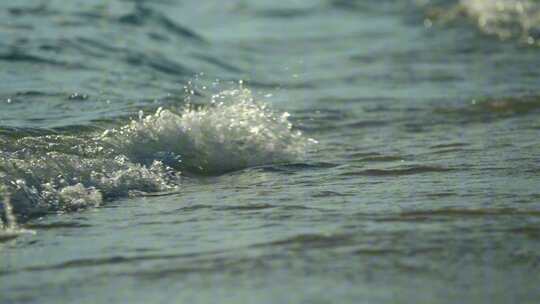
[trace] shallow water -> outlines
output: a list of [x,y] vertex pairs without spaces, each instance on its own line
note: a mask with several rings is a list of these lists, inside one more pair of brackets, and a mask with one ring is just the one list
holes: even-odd
[[219,4],[196,1],[23,1],[0,3],[0,198],[0,303],[117,302],[158,303],[284,303],[537,303],[540,264],[539,71],[540,5],[537,1],[351,1],[341,0],[274,2],[266,1],[229,1]]

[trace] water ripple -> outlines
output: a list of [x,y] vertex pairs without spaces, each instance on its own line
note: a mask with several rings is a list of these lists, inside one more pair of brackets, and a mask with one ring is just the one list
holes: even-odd
[[347,176],[385,176],[394,177],[410,175],[430,173],[437,173],[455,171],[455,169],[451,168],[436,166],[415,166],[406,168],[380,169],[369,169],[354,171],[346,172],[340,175]]

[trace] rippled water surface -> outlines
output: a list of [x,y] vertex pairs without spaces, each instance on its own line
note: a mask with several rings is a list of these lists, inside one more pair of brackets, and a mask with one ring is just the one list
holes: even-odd
[[0,7],[0,303],[538,303],[540,296],[540,69],[540,2],[531,0],[391,1],[318,0],[274,1],[202,1],[55,0],[49,1],[3,1]]

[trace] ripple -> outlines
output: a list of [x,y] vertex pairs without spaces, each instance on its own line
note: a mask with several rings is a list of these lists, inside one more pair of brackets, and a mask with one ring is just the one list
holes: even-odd
[[394,177],[412,175],[418,174],[433,173],[441,173],[445,172],[454,171],[455,169],[445,167],[433,166],[415,166],[413,167],[404,168],[384,169],[370,169],[348,172],[343,173],[339,175],[346,176],[385,176]]
[[388,162],[399,161],[404,160],[404,157],[397,155],[376,155],[372,156],[369,156],[359,159],[359,161],[364,162]]
[[352,240],[352,236],[348,234],[300,234],[291,237],[279,240],[253,245],[253,247],[267,247],[280,246],[295,247],[303,249],[316,248],[325,248],[339,246],[349,244]]
[[[170,33],[183,38],[187,38],[193,41],[200,42],[207,42],[204,38],[193,30],[185,26],[179,24],[172,20],[165,14],[152,9],[148,6],[144,6],[141,2],[136,2],[135,6],[132,12],[120,16],[113,20],[120,23],[133,26],[142,26],[148,23],[154,23],[156,24]],[[99,19],[103,19],[105,16],[99,14],[91,17]]]
[[433,110],[434,113],[451,119],[450,123],[470,123],[489,122],[495,119],[503,119],[511,117],[528,115],[538,113],[540,110],[540,97],[536,96],[525,96],[521,97],[495,98],[480,100],[473,100],[468,104],[460,106],[450,107],[438,107]]
[[449,148],[456,148],[468,146],[470,145],[466,143],[454,142],[456,143],[451,143],[439,144],[431,146],[430,145],[430,149],[434,149]]
[[439,216],[462,217],[473,217],[496,216],[513,216],[517,215],[528,216],[540,217],[540,210],[523,210],[511,208],[485,209],[464,209],[450,208],[448,209],[422,210],[404,212],[400,214],[403,217],[430,216]]
[[45,230],[63,228],[85,228],[92,227],[92,225],[82,223],[78,222],[68,221],[58,221],[60,222],[46,223],[31,223],[25,224],[25,228],[36,229]]
[[84,69],[89,70],[89,67],[79,63],[73,62],[60,61],[43,57],[37,55],[27,54],[20,50],[13,50],[7,53],[0,54],[0,61],[17,62],[25,62],[37,64],[41,64],[60,67],[68,69]]

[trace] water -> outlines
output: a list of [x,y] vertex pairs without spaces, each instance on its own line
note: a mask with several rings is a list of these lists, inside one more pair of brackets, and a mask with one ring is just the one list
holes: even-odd
[[491,0],[433,1],[229,1],[222,3],[191,1],[21,1],[0,3],[0,271],[0,303],[117,302],[144,303],[337,303],[536,303],[540,295],[536,284],[540,278],[539,98],[540,5],[537,1]]

